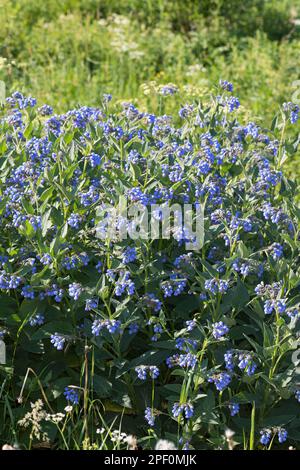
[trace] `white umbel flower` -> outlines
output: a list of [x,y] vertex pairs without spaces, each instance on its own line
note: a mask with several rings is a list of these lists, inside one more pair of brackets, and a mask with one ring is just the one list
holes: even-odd
[[157,441],[155,448],[155,450],[171,450],[169,451],[177,450],[177,449],[174,443],[170,441],[163,439],[161,439]]

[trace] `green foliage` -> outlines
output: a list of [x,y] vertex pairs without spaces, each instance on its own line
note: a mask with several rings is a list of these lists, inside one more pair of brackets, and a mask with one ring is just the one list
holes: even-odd
[[[36,106],[35,100],[16,92],[3,107],[0,124],[0,337],[5,339],[8,363],[0,367],[0,440],[30,449],[40,444],[63,449],[95,448],[100,449],[125,448],[131,445],[120,432],[136,436],[141,447],[152,450],[158,438],[168,438],[179,447],[262,449],[261,432],[271,432],[270,447],[298,446],[300,424],[298,370],[298,329],[300,313],[299,276],[299,236],[300,212],[295,200],[295,184],[283,175],[284,161],[298,149],[286,137],[295,124],[298,107],[284,107],[267,130],[245,120],[246,114],[232,94],[232,84],[221,81],[213,95],[204,95],[180,108],[176,118],[143,113],[130,103],[110,104],[110,96],[104,95],[98,108],[78,107],[62,115],[51,116],[50,108]],[[98,236],[114,221],[105,217],[109,205],[117,206],[120,195],[127,198],[128,210],[126,224],[134,226],[129,210],[136,208],[138,200],[152,212],[153,203],[199,204],[205,208],[203,246],[190,252],[186,248],[180,226],[174,226],[171,238],[119,238],[106,231],[104,237]],[[185,99],[174,86],[150,86],[162,113],[173,106],[171,102]],[[235,442],[228,438],[227,427],[235,431]],[[288,444],[278,440],[287,429]]]
[[[109,202],[132,188],[141,187],[149,195],[157,184],[166,185],[159,165],[171,157],[158,151],[151,127],[130,120],[120,105],[123,101],[137,103],[141,111],[173,115],[173,123],[197,146],[202,131],[193,122],[195,110],[208,119],[207,127],[225,146],[234,134],[235,119],[229,122],[226,137],[217,121],[222,114],[216,102],[209,103],[209,88],[221,78],[231,80],[241,101],[239,112],[241,122],[256,121],[279,145],[279,154],[271,157],[274,172],[285,168],[293,180],[299,175],[299,131],[280,110],[281,104],[299,97],[300,0],[257,0],[0,0],[1,13],[0,48],[0,79],[6,83],[7,95],[17,89],[36,97],[39,105],[47,101],[58,114],[78,105],[99,106],[103,93],[112,93],[116,107],[109,116],[115,126],[126,128],[126,140],[112,134],[107,140],[102,129],[92,120],[86,124],[90,137],[88,143],[69,115],[61,137],[45,128],[45,118],[30,107],[23,112],[25,140],[48,137],[58,158],[42,169],[23,194],[23,187],[17,187],[21,202],[8,192],[12,172],[30,160],[21,136],[5,122],[1,122],[0,145],[0,255],[9,257],[2,267],[9,276],[15,274],[35,292],[35,299],[26,298],[16,289],[0,289],[0,326],[6,334],[9,363],[0,367],[0,440],[32,449],[38,442],[64,449],[125,448],[129,445],[116,430],[137,435],[142,448],[153,448],[157,439],[163,436],[178,444],[179,430],[185,441],[198,448],[231,448],[232,442],[224,433],[228,425],[235,430],[239,448],[250,449],[261,448],[259,431],[265,427],[278,431],[283,426],[288,429],[290,442],[298,448],[300,421],[296,398],[297,362],[292,361],[294,351],[298,348],[296,321],[265,315],[263,301],[254,292],[255,279],[247,279],[233,271],[232,264],[238,257],[254,263],[256,258],[266,264],[266,283],[282,281],[288,300],[288,309],[299,308],[299,209],[297,205],[297,185],[284,177],[268,194],[275,206],[293,220],[294,232],[278,231],[277,224],[264,220],[260,229],[266,243],[279,242],[284,246],[286,258],[274,262],[269,251],[258,247],[259,234],[233,241],[232,251],[223,255],[226,275],[230,281],[228,293],[203,303],[199,299],[206,281],[219,275],[219,265],[205,258],[222,231],[230,233],[230,227],[210,228],[196,269],[192,265],[186,272],[192,294],[165,300],[160,292],[163,309],[154,315],[141,302],[150,289],[159,290],[173,266],[166,268],[160,256],[162,252],[171,258],[178,255],[178,248],[163,242],[158,245],[137,245],[140,266],[130,266],[137,290],[136,297],[117,298],[104,272],[100,274],[95,266],[100,256],[105,268],[119,269],[125,244],[112,248],[95,244],[92,229],[97,202],[87,209],[79,198],[81,192],[87,192],[94,175],[102,179],[101,198]],[[230,388],[220,395],[206,379],[223,366],[225,347],[211,338],[211,322],[221,318],[229,324],[231,344],[251,353],[259,366],[253,377],[239,371]],[[243,141],[245,155],[237,165],[227,160],[220,168],[220,175],[232,179],[226,201],[233,212],[241,208],[235,198],[241,191],[238,181],[257,180],[259,171],[252,151],[269,152],[248,135]],[[190,335],[182,323],[195,316],[198,325],[191,337],[201,343],[196,370],[168,369],[164,360],[176,351],[176,339]],[[121,320],[125,333],[115,337],[105,332],[104,336],[91,335],[92,317],[84,311],[85,302],[92,296],[98,297],[100,307],[91,311],[97,317]],[[128,326],[144,317],[157,319],[164,331],[153,347],[150,324],[134,337],[128,333]],[[138,382],[134,369],[141,365],[157,366],[162,370],[158,383]],[[194,407],[194,417],[190,422],[172,417],[172,404],[190,399]],[[63,265],[69,249],[74,256],[87,252],[92,262],[70,271]],[[100,154],[108,166],[99,173],[83,162],[92,151]],[[80,404],[65,412],[64,388],[71,385],[80,397]],[[242,208],[246,217],[262,218],[261,211],[246,194]],[[78,302],[68,298],[68,286],[74,282],[82,284],[85,290]],[[146,404],[157,411],[155,430],[148,428],[143,415]],[[51,255],[51,265],[39,265],[36,273],[26,258]],[[62,288],[64,295],[62,303],[49,296],[37,297],[53,287],[53,282]],[[178,108],[186,102],[194,106],[192,116],[183,124],[178,115]],[[146,168],[135,162],[124,168],[131,149],[138,151],[146,161]],[[67,339],[64,351],[55,351],[49,340],[58,333]],[[73,211],[84,219],[84,227],[76,231],[67,221]],[[127,136],[137,126],[150,133],[145,142]],[[227,404],[232,399],[243,408],[239,416],[230,417]],[[179,198],[188,191],[182,180],[169,186]],[[12,223],[7,207],[15,209],[25,219]],[[178,89],[173,97],[163,96],[162,87],[167,84]],[[31,326],[30,321],[38,314],[44,317],[44,324]],[[162,124],[162,139],[166,148],[171,144]],[[42,225],[37,229],[32,220],[40,215]],[[191,182],[193,188],[200,175],[193,175]],[[20,425],[25,413],[30,413],[24,423]],[[191,164],[186,171],[191,176],[193,169]],[[109,112],[103,102],[103,113]]]

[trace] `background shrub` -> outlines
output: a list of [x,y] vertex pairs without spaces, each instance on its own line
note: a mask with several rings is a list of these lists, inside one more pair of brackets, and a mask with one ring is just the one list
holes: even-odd
[[[178,87],[187,87],[184,94],[192,96],[200,95],[222,76],[234,81],[239,95],[248,112],[255,121],[259,118],[264,126],[270,127],[272,118],[283,102],[291,100],[298,87],[299,73],[299,0],[289,1],[270,0],[226,1],[178,1],[129,0],[119,1],[46,0],[24,1],[1,0],[3,25],[0,34],[0,79],[5,81],[8,95],[17,89],[37,97],[42,102],[51,102],[60,113],[78,105],[96,106],[102,93],[112,93],[116,99],[138,100],[140,109],[157,112],[157,101],[154,94],[143,95],[140,87],[154,80],[158,85],[174,82]],[[290,174],[299,173],[295,158],[289,165]],[[181,103],[174,100],[170,105],[173,114]]]

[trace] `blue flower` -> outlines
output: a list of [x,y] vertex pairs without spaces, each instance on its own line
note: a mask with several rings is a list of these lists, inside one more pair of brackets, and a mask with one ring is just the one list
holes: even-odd
[[172,285],[168,282],[167,282],[162,285],[162,287],[163,293],[165,298],[170,297],[173,295],[173,289]]
[[78,214],[73,213],[68,219],[68,225],[75,229],[79,229],[80,225],[81,220],[82,222],[82,217]]
[[90,311],[97,308],[98,306],[98,299],[92,298],[93,299],[88,299],[86,300],[85,311]]
[[155,334],[151,337],[151,341],[157,341],[163,331],[163,329],[161,325],[160,324],[156,324],[153,326],[153,330]]
[[179,363],[179,354],[174,354],[176,355],[171,356],[166,359],[166,363],[168,367],[168,368],[172,368],[178,365]]
[[265,446],[269,444],[272,436],[272,433],[270,429],[265,429],[261,431],[260,432],[260,436],[261,434],[260,440],[261,444],[265,445]]
[[246,277],[249,273],[250,269],[250,265],[247,263],[243,263],[240,268],[240,272],[242,275]]
[[187,331],[192,331],[196,326],[196,321],[194,320],[187,320],[186,323],[187,327]]
[[[130,279],[130,272],[126,271],[121,273],[119,278],[115,284],[115,295],[118,297],[122,296],[125,292],[126,291],[129,296],[133,295],[135,292],[135,286],[134,282]],[[113,279],[114,281],[115,273],[111,272],[107,272],[107,273],[112,281]]]
[[191,353],[186,353],[188,354],[183,354],[179,355],[178,362],[179,366],[183,368],[191,368],[191,369],[195,368],[195,367],[197,363],[197,356]]
[[233,371],[234,367],[234,363],[235,355],[233,351],[229,350],[224,355],[225,366],[227,370],[232,371]]
[[59,350],[63,350],[66,339],[65,337],[57,333],[56,333],[52,335],[51,336],[51,342],[56,349]]
[[49,132],[54,134],[56,136],[54,137],[59,137],[61,135],[62,131],[61,126],[62,128],[62,118],[59,116],[53,115],[50,119],[46,121],[46,128],[48,131]]
[[43,265],[47,265],[51,264],[52,260],[51,256],[50,255],[46,253],[45,255],[44,253],[44,255],[40,257],[40,256],[37,257],[39,260]]
[[253,228],[251,221],[247,220],[246,219],[243,223],[243,228],[245,232],[251,232],[252,230],[252,226]]
[[143,302],[145,303],[146,307],[153,309],[154,312],[158,312],[161,310],[162,306],[162,302],[157,298],[156,297],[154,293],[147,293],[143,298]]
[[113,334],[118,333],[120,332],[121,326],[121,322],[118,320],[107,320],[106,323],[106,327],[109,333]]
[[95,319],[92,324],[92,332],[95,336],[99,336],[100,332],[104,329],[105,329],[111,334],[116,334],[121,332],[121,322],[118,320],[113,319],[113,320],[108,319],[104,320],[99,319]]
[[131,323],[129,326],[129,334],[132,335],[137,333],[139,329],[139,325],[138,324],[134,322],[135,323]]
[[127,264],[131,262],[134,262],[136,258],[136,250],[135,248],[127,247],[124,252],[123,255],[122,262],[125,264]]
[[147,366],[139,366],[135,368],[135,370],[137,374],[139,379],[145,381],[147,378]]
[[231,416],[234,416],[239,413],[240,407],[241,406],[237,403],[232,402],[229,404],[229,408]]
[[170,168],[169,177],[170,181],[174,183],[181,181],[184,173],[183,170],[179,164],[175,164]]
[[91,153],[88,158],[90,163],[91,167],[94,168],[100,165],[102,160],[100,156],[99,155],[95,153]]
[[275,309],[274,302],[270,300],[266,300],[268,301],[265,301],[264,306],[264,313],[267,315],[273,314],[272,313]]
[[226,97],[225,102],[225,104],[227,108],[230,113],[234,111],[234,110],[239,108],[240,106],[240,102],[238,98],[233,96],[229,96],[231,97]]
[[172,410],[173,417],[176,418],[183,414],[186,419],[188,420],[192,418],[194,414],[194,408],[192,404],[188,403],[184,403],[182,404],[178,403],[174,403]]
[[155,417],[150,407],[146,407],[144,415],[145,415],[145,419],[150,427],[154,427],[155,423]]
[[278,431],[278,439],[279,443],[283,443],[287,440],[288,434],[288,433],[285,428],[280,428]]
[[103,101],[106,103],[110,102],[112,99],[112,95],[108,93],[104,93],[103,96]]
[[274,243],[272,246],[272,256],[275,261],[279,259],[283,256],[283,246],[278,243]]
[[213,294],[222,293],[226,293],[229,287],[229,285],[228,281],[222,280],[216,279],[218,278],[212,278],[214,279],[206,280],[204,285],[205,289],[210,291]]
[[188,118],[193,112],[194,110],[194,106],[192,105],[188,105],[186,104],[180,109],[178,113],[181,118],[184,119]]
[[231,375],[226,372],[220,372],[222,373],[217,373],[208,378],[208,382],[213,383],[214,383],[217,390],[221,392],[222,391],[230,384],[231,380]]
[[149,366],[148,370],[149,372],[149,376],[153,379],[159,378],[158,377],[160,373],[159,369],[155,366]]
[[278,299],[276,302],[276,306],[279,313],[279,314],[283,314],[286,310],[286,300],[284,299]]
[[246,372],[248,376],[250,376],[254,374],[257,367],[256,363],[254,362],[252,357],[251,354],[247,353],[242,353],[238,355],[238,368]]
[[39,108],[38,109],[39,114],[41,114],[43,116],[48,116],[53,114],[53,108],[50,106],[46,104],[43,105]]
[[188,338],[185,338],[180,337],[175,340],[176,345],[176,348],[182,351],[186,351],[187,352],[191,349],[195,350],[197,348],[198,342],[199,341]]
[[296,123],[299,117],[299,113],[300,109],[298,105],[291,102],[289,102],[283,104],[283,110],[287,113],[289,114],[289,118],[291,123],[294,124]]
[[148,373],[150,378],[153,379],[155,379],[159,377],[160,372],[157,366],[147,366],[143,365],[141,366],[137,366],[135,369],[139,379],[145,381],[147,378],[147,373]]
[[163,283],[162,284],[162,288],[163,294],[165,298],[170,297],[173,295],[175,296],[179,296],[184,290],[187,284],[187,280],[183,278],[178,274],[174,273],[170,275],[170,280]]
[[0,274],[0,289],[17,289],[21,283],[22,281],[22,279],[18,276],[16,276],[12,274],[7,273],[6,271],[2,271]]
[[300,312],[298,308],[291,308],[286,311],[286,313],[291,319],[295,318],[300,315]]
[[44,315],[38,313],[32,316],[29,321],[31,327],[32,326],[40,326],[44,324],[45,320],[45,319]]
[[36,99],[31,97],[32,96],[26,97],[21,93],[17,91],[12,94],[12,97],[8,97],[6,100],[12,107],[14,106],[18,106],[20,110],[21,109],[24,109],[30,107],[34,107],[37,103]]
[[79,403],[79,396],[78,392],[74,388],[66,387],[64,391],[64,395],[67,401],[68,401],[74,405],[80,404]]
[[22,288],[21,293],[22,296],[28,299],[34,299],[35,295],[33,289],[30,285],[27,285]]
[[101,273],[101,268],[103,267],[103,263],[100,261],[98,261],[95,267],[98,272]]
[[229,328],[228,327],[224,322],[220,321],[220,322],[215,323],[211,326],[213,327],[212,334],[216,340],[220,339],[229,332]]
[[232,92],[233,90],[233,84],[230,82],[229,81],[220,79],[219,84],[221,88],[227,91]]
[[176,93],[178,90],[178,89],[175,85],[171,84],[166,84],[168,85],[164,85],[160,87],[159,93],[164,96],[172,95]]
[[79,298],[82,291],[82,286],[78,283],[73,283],[69,285],[69,293],[70,297],[74,298],[75,302]]

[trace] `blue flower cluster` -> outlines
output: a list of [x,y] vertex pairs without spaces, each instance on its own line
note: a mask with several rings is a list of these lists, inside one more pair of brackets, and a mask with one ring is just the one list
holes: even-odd
[[[3,307],[0,317],[0,337],[5,337],[10,357],[23,355],[46,370],[58,358],[54,376],[59,384],[80,383],[83,359],[88,362],[93,399],[108,403],[107,410],[125,408],[130,430],[141,414],[144,425],[137,432],[142,438],[146,427],[155,427],[163,435],[169,434],[179,446],[210,448],[217,442],[222,447],[228,419],[233,428],[240,418],[230,419],[240,413],[247,435],[253,401],[264,429],[256,431],[257,446],[279,445],[294,436],[298,420],[280,421],[277,429],[268,427],[288,401],[292,416],[297,416],[300,399],[296,365],[290,360],[298,340],[299,300],[300,218],[295,185],[286,178],[283,163],[298,145],[288,145],[284,133],[287,128],[292,132],[299,115],[298,104],[285,103],[278,123],[269,131],[253,121],[247,122],[238,98],[233,95],[233,83],[220,79],[217,95],[182,104],[178,116],[157,115],[140,110],[132,103],[115,106],[110,95],[103,95],[99,107],[78,107],[58,116],[49,105],[38,106],[34,98],[15,92],[0,111],[0,148],[1,166],[0,189],[0,294]],[[199,208],[205,209],[200,223],[205,235],[195,251],[186,247],[195,241],[196,212]],[[167,84],[158,88],[159,99],[165,106],[179,90],[174,84]],[[151,224],[163,227],[169,221],[169,237],[151,237]],[[77,388],[66,387],[64,395],[70,404],[80,404]],[[184,204],[195,209],[190,226],[180,222]],[[140,218],[132,215],[142,208],[148,210],[149,227],[144,234]],[[126,199],[126,211],[117,214],[113,225],[109,210]],[[237,443],[245,441],[240,427],[236,424]],[[171,207],[169,217],[164,210]]]
[[60,334],[56,333],[51,335],[51,342],[56,349],[59,350],[59,351],[64,349],[64,345],[66,340],[66,338]]
[[147,407],[145,410],[145,419],[150,427],[153,428],[155,424],[155,417],[150,407]]
[[116,334],[121,332],[121,322],[118,320],[113,319],[113,320],[106,319],[106,320],[95,319],[92,324],[92,326],[91,330],[93,335],[98,336],[100,335],[101,330],[105,329],[111,334]]
[[247,376],[251,376],[255,373],[257,366],[253,359],[253,355],[248,352],[244,352],[236,350],[228,350],[224,355],[225,366],[227,370],[232,372],[236,365],[241,371],[246,372]]
[[211,326],[213,327],[212,334],[214,338],[218,340],[219,339],[223,338],[229,331],[229,329],[227,325],[223,322],[221,321],[216,323],[215,323]]
[[239,413],[240,409],[240,405],[237,403],[232,402],[229,404],[229,408],[231,416],[234,416]]
[[178,403],[174,403],[172,410],[172,414],[174,418],[177,418],[181,416],[182,415],[188,420],[192,418],[194,414],[194,408],[192,404],[188,403],[184,403],[182,404]]
[[204,285],[205,289],[213,294],[222,293],[226,293],[229,287],[229,285],[228,281],[224,280],[220,280],[215,278],[208,280],[205,281]]
[[298,105],[291,102],[289,102],[283,104],[283,109],[287,114],[289,117],[291,123],[294,124],[298,121],[300,108],[299,107]]
[[40,314],[38,313],[34,315],[29,319],[30,326],[40,326],[44,324],[45,320],[45,318],[43,314]]
[[214,383],[215,386],[218,391],[221,392],[225,389],[227,388],[230,383],[232,378],[230,374],[226,372],[222,372],[214,374],[208,378],[208,382],[210,383]]
[[170,275],[170,281],[167,281],[162,284],[162,289],[163,295],[165,298],[173,296],[179,296],[183,292],[186,287],[187,283],[187,279],[180,279],[180,276],[176,273]]
[[288,432],[283,428],[267,428],[260,431],[260,435],[261,435],[260,439],[260,443],[266,446],[270,444],[272,437],[276,435],[277,433],[278,438],[278,442],[281,444],[285,442],[286,441],[288,436]]
[[135,370],[139,379],[144,381],[145,380],[147,379],[147,373],[151,379],[157,379],[160,373],[159,370],[156,366],[146,366],[142,365],[135,368]]
[[68,387],[66,387],[64,391],[64,395],[67,401],[74,405],[80,404],[79,403],[79,395],[76,389]]

